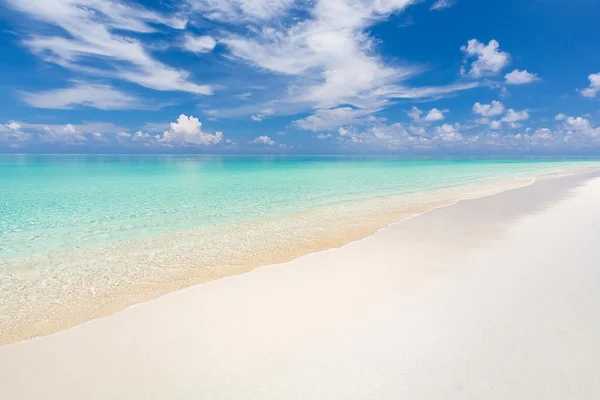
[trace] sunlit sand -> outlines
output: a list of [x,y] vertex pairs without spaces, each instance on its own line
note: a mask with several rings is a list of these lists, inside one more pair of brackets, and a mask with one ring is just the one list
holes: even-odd
[[6,399],[276,399],[311,399],[315,398],[376,399],[420,398],[425,399],[600,399],[600,297],[597,292],[600,282],[600,207],[600,179],[588,175],[541,180],[533,185],[441,208],[381,230],[374,235],[338,248],[307,255],[294,260],[185,289],[49,336],[0,347],[0,393]]

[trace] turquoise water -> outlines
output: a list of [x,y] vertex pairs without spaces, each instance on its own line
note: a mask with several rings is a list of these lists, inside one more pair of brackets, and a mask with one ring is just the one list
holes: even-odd
[[168,232],[194,227],[287,214],[336,203],[478,183],[524,174],[557,171],[586,164],[582,162],[547,160],[405,160],[377,157],[172,156],[96,155],[4,155],[0,157],[0,259],[10,259],[33,254]]
[[405,160],[386,157],[280,157],[84,155],[0,155],[0,344],[14,342],[32,336],[51,333],[186,286],[249,271],[258,266],[286,260],[363,237],[386,224],[471,195],[480,195],[494,189],[513,187],[545,174],[599,166],[599,162],[564,160]]

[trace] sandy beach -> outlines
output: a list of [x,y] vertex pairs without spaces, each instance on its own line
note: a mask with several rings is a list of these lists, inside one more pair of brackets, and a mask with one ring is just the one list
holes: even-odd
[[246,273],[191,287],[51,335],[0,347],[0,398],[12,400],[59,399],[519,399],[600,399],[600,178],[589,174],[539,180],[532,185],[473,200],[465,200],[393,225],[359,241]]

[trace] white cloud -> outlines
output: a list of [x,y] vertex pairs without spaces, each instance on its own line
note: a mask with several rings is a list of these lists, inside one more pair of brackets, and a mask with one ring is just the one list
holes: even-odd
[[442,120],[445,118],[444,113],[449,110],[440,110],[436,108],[433,108],[427,112],[423,118],[421,117],[425,112],[416,107],[414,105],[408,113],[407,113],[409,117],[413,119],[414,122],[433,122]]
[[244,92],[246,93],[241,93],[234,96],[237,98],[243,100],[245,100],[252,96],[252,93],[250,92]]
[[263,109],[259,114],[252,115],[251,118],[253,121],[260,122],[264,120],[265,118],[274,114],[274,110],[271,108],[265,108],[267,109]]
[[87,140],[83,132],[77,129],[71,124],[67,124],[65,125],[47,125],[43,127],[41,138],[42,140],[54,143],[59,143],[75,145],[85,143]]
[[31,134],[22,131],[23,126],[15,121],[12,121],[2,125],[0,123],[0,142],[5,142],[12,143],[10,146],[13,148],[17,148],[21,146],[17,142],[22,142],[30,140],[32,136]]
[[140,130],[138,131],[136,131],[131,137],[133,141],[147,141],[152,139],[152,137],[151,135]]
[[[323,139],[331,138],[334,135],[330,134],[326,134],[320,133],[322,134],[317,134],[315,137],[318,139],[322,140]],[[341,127],[340,129],[342,129]]]
[[426,130],[424,127],[420,126],[409,125],[409,130],[415,135],[417,135],[422,136],[426,134]]
[[455,0],[437,0],[430,8],[430,10],[437,11],[441,11],[447,9],[451,7],[455,4]]
[[491,104],[482,104],[478,102],[473,105],[473,112],[483,116],[484,117],[491,117],[499,115],[503,113],[505,108],[501,102],[497,101],[492,101]]
[[203,133],[201,127],[202,125],[200,121],[192,116],[188,117],[182,113],[176,122],[170,123],[170,129],[164,132],[161,141],[168,143],[190,144],[201,145],[213,145],[217,144],[223,139],[223,132],[216,132],[215,134]]
[[488,125],[491,130],[498,130],[502,129],[502,124],[507,123],[509,127],[515,129],[522,126],[517,122],[521,121],[528,120],[530,116],[527,110],[520,111],[516,111],[513,109],[508,109],[503,117],[498,120],[492,120],[491,117],[495,117],[504,113],[505,109],[504,105],[498,101],[492,101],[491,104],[482,104],[478,102],[473,105],[473,112],[480,115],[485,118],[476,119],[475,123],[481,125]]
[[263,22],[286,13],[295,0],[189,0],[195,10],[199,12],[205,17],[209,19],[220,21],[240,23],[246,21],[252,21]]
[[16,131],[20,130],[22,126],[16,122],[12,121],[14,122],[10,122],[6,124],[4,125],[11,130]]
[[474,78],[478,78],[497,74],[510,63],[510,56],[507,52],[499,51],[499,43],[495,40],[490,40],[487,46],[475,39],[468,40],[467,46],[462,46],[461,49],[466,55],[466,59],[475,58],[468,72],[463,69],[463,74]]
[[531,73],[525,70],[521,71],[516,69],[511,72],[505,75],[505,80],[507,84],[516,85],[526,84],[534,82],[539,80],[537,74]]
[[490,129],[494,130],[498,130],[502,128],[502,122],[497,120],[494,120],[489,123],[489,125]]
[[107,140],[102,133],[96,132],[92,132],[91,135],[95,140],[103,142],[107,142]]
[[191,52],[196,53],[206,53],[211,51],[216,47],[216,42],[214,38],[210,36],[195,36],[187,34],[184,38],[183,48]]
[[[474,83],[462,83],[438,87],[420,88],[409,88],[401,83],[424,68],[390,63],[376,53],[376,40],[369,35],[368,28],[395,13],[403,11],[413,0],[321,0],[313,2],[303,2],[293,5],[304,11],[305,17],[282,21],[277,18],[282,13],[274,10],[265,13],[274,19],[265,22],[260,12],[261,22],[251,26],[246,34],[235,33],[225,34],[218,40],[227,46],[234,57],[266,71],[288,77],[288,85],[279,101],[279,107],[284,108],[288,104],[296,104],[300,112],[307,109],[327,109],[349,106],[358,109],[377,110],[387,106],[391,98],[414,98],[438,96],[474,87]],[[234,2],[238,9],[238,2],[226,1],[228,9]],[[277,4],[259,0],[260,4]],[[244,16],[251,17],[247,12],[242,12]],[[205,6],[210,2],[200,1]]]
[[457,128],[455,126],[448,124],[443,124],[442,126],[434,128],[438,139],[445,141],[460,141],[464,138],[462,134],[458,132]]
[[70,109],[77,105],[92,107],[105,110],[118,109],[133,109],[142,107],[141,101],[134,97],[126,94],[108,85],[98,84],[92,84],[76,81],[71,87],[62,89],[54,89],[36,93],[23,93],[22,97],[25,102],[31,106],[38,108],[53,109]]
[[507,122],[509,123],[521,121],[528,120],[530,116],[527,110],[520,111],[516,111],[513,109],[508,109],[505,115],[501,120],[503,122]]
[[255,144],[256,144],[272,146],[276,144],[276,142],[268,136],[267,135],[263,135],[256,138],[251,142]]
[[581,117],[568,117],[564,122],[564,127],[566,130],[566,137],[569,141],[573,141],[577,142],[583,140],[585,144],[587,139],[593,139],[597,140],[600,139],[600,127],[593,127],[592,123],[588,119]]
[[349,130],[343,127],[340,127],[338,130],[339,135],[341,136],[345,136],[345,135],[349,134]]
[[590,121],[584,118],[580,117],[575,118],[573,117],[568,117],[565,122],[565,126],[576,131],[580,131],[589,130],[591,127]]
[[[185,28],[185,20],[167,17],[140,7],[113,0],[100,1],[96,0],[64,0],[56,1],[34,0],[7,0],[8,5],[36,20],[23,26],[31,30],[28,38],[23,41],[24,45],[47,62],[52,62],[77,72],[126,80],[154,90],[183,91],[199,94],[212,94],[212,87],[193,83],[188,80],[189,75],[187,71],[170,67],[154,58],[145,48],[141,39],[144,34],[155,32],[154,24],[160,24],[176,29]],[[48,29],[41,23],[60,27],[60,31]]]
[[73,134],[77,132],[77,131],[73,125],[71,124],[66,124],[63,129],[64,131],[65,132],[69,134]]
[[[360,132],[349,132],[340,138],[345,146],[359,147],[363,149],[372,149],[399,150],[407,147],[411,141],[411,136],[400,123],[395,123],[391,125],[386,125],[377,123]],[[415,140],[421,140],[419,137]]]
[[443,120],[445,117],[442,111],[436,108],[432,108],[427,114],[424,119],[424,121],[431,122]]
[[340,142],[343,146],[359,147],[363,150],[380,151],[378,150],[399,151],[410,151],[421,150],[428,151],[448,147],[453,148],[468,140],[458,130],[458,125],[442,124],[444,125],[433,128],[431,135],[427,135],[425,128],[421,127],[410,127],[412,134],[405,129],[402,124],[398,123],[387,125],[380,123],[376,123],[359,132],[350,132],[343,137],[339,138]]
[[340,126],[345,125],[360,124],[365,122],[375,110],[356,109],[351,107],[336,107],[338,108],[324,109],[315,110],[314,114],[302,119],[294,121],[295,125],[302,129],[316,132],[325,130],[330,131],[337,130]]
[[567,119],[567,117],[564,113],[560,113],[555,116],[555,120],[559,121],[563,121],[563,120]]
[[424,112],[415,106],[414,105],[408,113],[407,113],[409,117],[413,119],[414,121],[418,121],[420,120],[423,113]]
[[600,73],[596,73],[598,74],[592,74],[588,76],[590,83],[589,87],[579,90],[579,91],[583,96],[588,97],[595,97],[600,91]]

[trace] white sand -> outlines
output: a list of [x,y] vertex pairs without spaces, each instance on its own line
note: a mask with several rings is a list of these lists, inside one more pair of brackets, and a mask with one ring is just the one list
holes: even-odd
[[600,181],[570,177],[538,182],[531,186],[440,209],[388,228],[370,237],[337,249],[308,255],[291,262],[189,288],[125,310],[113,316],[95,320],[57,334],[0,348],[0,399],[16,399],[398,399],[600,399]]

